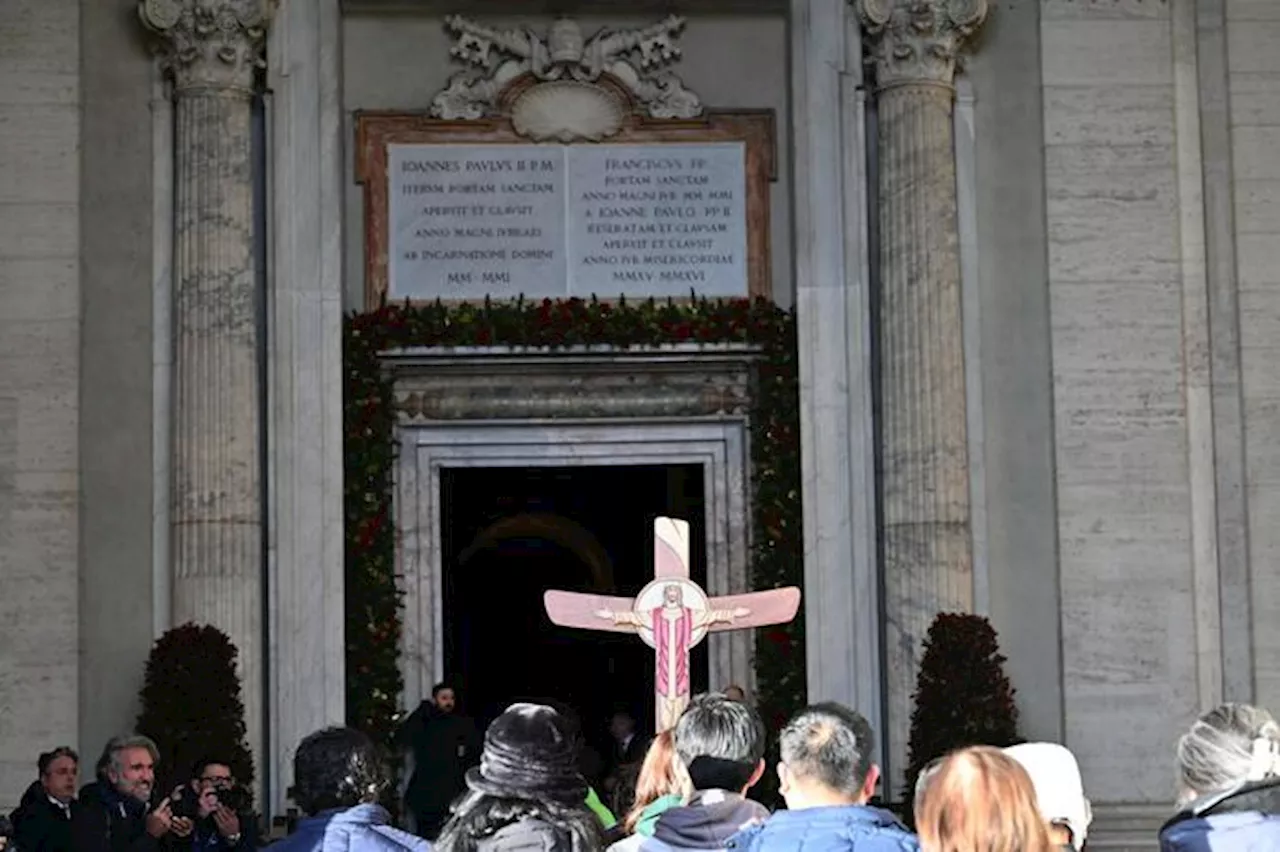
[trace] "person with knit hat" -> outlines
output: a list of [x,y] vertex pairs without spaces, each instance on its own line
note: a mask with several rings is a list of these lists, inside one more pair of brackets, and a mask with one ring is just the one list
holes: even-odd
[[1072,753],[1062,745],[1045,742],[1034,742],[1016,745],[1005,749],[1004,753],[1022,766],[1033,781],[1040,813],[1048,826],[1051,841],[1065,852],[1080,852],[1085,842],[1092,817],[1089,800],[1085,796],[1079,767]]
[[587,805],[588,787],[578,768],[578,734],[573,723],[550,706],[520,702],[509,707],[486,730],[480,765],[467,771],[465,780],[468,790],[453,806],[452,814],[434,845],[444,852],[599,852],[603,844],[600,822]]

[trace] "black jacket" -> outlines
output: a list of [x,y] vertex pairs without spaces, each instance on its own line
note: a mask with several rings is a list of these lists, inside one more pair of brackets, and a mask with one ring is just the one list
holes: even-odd
[[131,798],[121,796],[107,784],[89,784],[83,789],[79,808],[71,820],[72,849],[76,852],[160,852],[160,842],[146,831],[146,805]]
[[61,808],[51,800],[38,780],[32,784],[23,795],[18,809],[10,816],[14,827],[14,843],[17,848],[26,852],[72,852],[71,815],[79,811],[79,803],[73,800],[67,809]]
[[415,768],[405,796],[407,807],[416,812],[445,812],[452,801],[465,790],[465,770],[478,763],[482,742],[479,732],[470,718],[452,713],[442,713],[429,701],[424,701],[402,724],[395,737],[396,745],[412,750]]

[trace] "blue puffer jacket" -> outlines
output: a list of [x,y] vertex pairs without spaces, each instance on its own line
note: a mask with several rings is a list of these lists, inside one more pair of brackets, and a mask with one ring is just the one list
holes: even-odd
[[366,804],[343,810],[327,812],[301,820],[292,834],[269,847],[274,852],[430,852],[431,846],[427,841],[391,826],[389,816],[383,808],[374,804]]
[[1167,823],[1160,832],[1161,852],[1280,852],[1280,778],[1266,781],[1241,787],[1198,800]]
[[867,806],[831,806],[775,812],[765,823],[745,829],[732,840],[729,848],[744,852],[860,852],[919,852],[918,840],[890,812]]

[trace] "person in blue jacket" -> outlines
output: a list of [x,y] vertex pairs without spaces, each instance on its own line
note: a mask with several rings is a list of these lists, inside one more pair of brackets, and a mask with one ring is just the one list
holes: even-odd
[[1280,726],[1268,711],[1245,704],[1226,703],[1202,715],[1178,741],[1177,752],[1180,788],[1179,811],[1160,831],[1161,852],[1254,852],[1258,850],[1280,850]]
[[873,734],[867,721],[859,714],[837,703],[826,703],[809,706],[787,723],[780,736],[779,790],[788,808],[775,813],[765,822],[745,829],[731,840],[728,848],[740,852],[918,852],[918,840],[889,812],[867,805],[874,793],[881,772],[871,758],[874,748]]
[[376,748],[366,735],[353,729],[335,727],[318,730],[303,740],[295,754],[293,799],[307,816],[300,822],[293,833],[269,847],[276,852],[430,852],[431,846],[425,840],[392,827],[388,812],[378,804],[389,784],[389,776]]

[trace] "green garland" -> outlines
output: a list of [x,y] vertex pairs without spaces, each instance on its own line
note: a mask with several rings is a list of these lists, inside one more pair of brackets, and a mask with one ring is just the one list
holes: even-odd
[[[347,317],[344,332],[345,565],[347,722],[387,744],[400,715],[399,697],[403,684],[398,665],[402,604],[396,582],[393,476],[395,453],[392,383],[379,364],[378,352],[405,347],[446,347],[500,345],[553,348],[577,345],[649,346],[678,343],[751,343],[764,352],[752,414],[753,585],[756,590],[801,584],[803,547],[801,523],[798,380],[794,315],[764,300],[616,303],[572,299],[564,301],[486,303],[482,305],[385,306],[378,310]],[[806,685],[803,618],[759,632],[757,648],[758,707],[773,732],[804,702]]]

